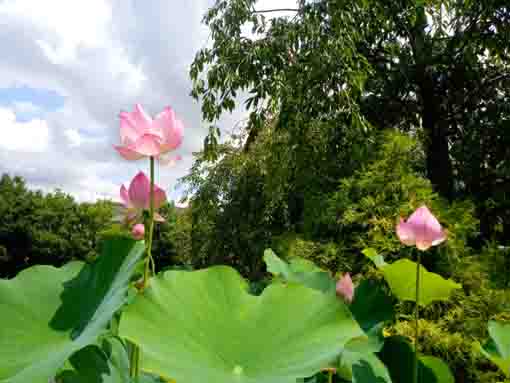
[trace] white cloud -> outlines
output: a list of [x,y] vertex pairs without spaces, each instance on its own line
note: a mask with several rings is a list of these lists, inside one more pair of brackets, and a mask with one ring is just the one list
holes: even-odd
[[37,43],[45,50],[50,50],[62,58],[72,57],[80,45],[87,46],[100,46],[107,41],[108,25],[111,21],[112,10],[108,3],[102,0],[89,0],[85,1],[79,0],[46,0],[42,1],[34,0],[8,0],[0,4],[0,16],[22,19],[44,32],[46,36],[51,36],[51,40],[36,39]]
[[28,122],[20,122],[16,121],[16,116],[13,110],[6,108],[0,108],[0,148],[10,151],[27,152],[42,152],[47,149],[49,141],[49,130],[46,121],[35,119]]
[[[111,146],[118,141],[118,114],[120,110],[130,110],[135,102],[141,102],[154,115],[166,105],[172,105],[185,124],[185,141],[179,152],[184,159],[172,168],[163,168],[158,171],[158,183],[172,195],[178,178],[186,174],[191,164],[192,152],[200,149],[207,130],[201,119],[200,107],[189,95],[191,88],[188,72],[195,53],[206,44],[209,32],[200,22],[207,9],[215,0],[172,1],[164,0],[139,1],[133,0],[0,0],[0,44],[3,53],[0,62],[0,87],[25,85],[30,87],[51,89],[66,97],[62,109],[51,112],[37,109],[40,105],[14,104],[0,114],[0,132],[9,131],[9,139],[0,139],[0,171],[23,175],[31,186],[48,190],[58,187],[84,201],[107,196],[117,199],[118,185],[131,179],[138,170],[147,170],[147,163],[143,161],[132,163],[121,160]],[[232,116],[224,116],[224,129],[228,132],[243,114],[237,110]],[[24,113],[43,117],[26,122],[16,121],[15,116]],[[262,0],[273,7],[279,3],[287,5],[288,0]]]
[[16,101],[18,102],[14,102],[12,106],[13,110],[16,115],[21,114],[31,114],[29,115],[39,114],[43,112],[42,108],[40,106],[36,105],[31,102],[23,101]]
[[71,147],[79,147],[82,142],[82,138],[78,130],[72,129],[66,129],[64,132],[65,137],[67,138],[68,142]]

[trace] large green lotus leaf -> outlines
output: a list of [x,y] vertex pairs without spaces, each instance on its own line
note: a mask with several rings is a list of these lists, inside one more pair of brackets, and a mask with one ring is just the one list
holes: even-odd
[[354,298],[350,308],[355,318],[363,329],[368,332],[381,323],[393,320],[395,315],[393,305],[393,299],[385,292],[380,283],[370,280],[363,280],[356,288]]
[[151,280],[150,287],[125,310],[120,325],[120,335],[141,347],[143,368],[158,375],[174,378],[177,382],[200,383],[295,383],[296,379],[311,376],[337,357],[349,340],[364,335],[345,304],[334,296],[297,284],[271,284],[259,296],[249,295],[245,281],[234,269],[219,266],[195,272],[169,271]]
[[[390,373],[393,383],[406,383],[413,382],[414,351],[412,346],[407,339],[401,336],[391,336],[385,340],[384,346],[379,355],[380,359],[384,362]],[[419,371],[419,383],[455,383],[454,378],[448,366],[441,360],[437,358],[428,356],[420,356],[418,365]]]
[[490,321],[488,325],[488,330],[491,339],[482,347],[478,344],[479,348],[483,355],[489,359],[501,369],[506,376],[510,378],[510,323],[507,323],[495,321]]
[[[66,369],[59,374],[57,381],[60,383],[129,383],[131,379],[129,376],[129,360],[124,347],[118,339],[112,339],[103,343],[109,342],[107,347],[104,343],[102,348],[96,345],[90,345],[80,350],[71,356],[70,361],[71,369]],[[108,346],[111,350],[105,350]]]
[[391,378],[384,364],[379,359],[374,352],[372,341],[365,339],[352,339],[345,347],[340,357],[340,362],[338,370],[339,375],[344,379],[356,383],[392,383]]
[[270,273],[277,277],[281,277],[286,282],[296,283],[328,293],[334,293],[335,289],[336,283],[329,273],[316,266],[313,262],[297,257],[291,258],[288,263],[280,258],[270,249],[266,249],[263,258]]
[[22,272],[14,279],[0,281],[0,311],[2,315],[0,326],[0,383],[46,383],[72,354],[84,347],[96,342],[98,335],[102,334],[111,317],[125,303],[129,280],[136,264],[145,251],[143,243],[124,238],[107,241],[103,247],[102,255],[92,264],[73,262],[61,268],[46,266],[36,266]]
[[[407,259],[402,259],[382,267],[382,272],[394,295],[401,300],[415,301],[416,287],[416,268],[417,264]],[[442,300],[447,300],[455,289],[461,288],[461,285],[449,279],[445,279],[437,274],[429,272],[422,266],[420,266],[420,305],[426,306],[435,301]]]
[[428,356],[421,356],[419,359],[422,365],[424,370],[428,370],[433,375],[436,382],[439,383],[455,383],[455,379],[449,367],[445,362],[440,359],[436,357]]
[[160,383],[164,381],[148,374],[143,374],[137,379],[129,377],[130,365],[127,350],[121,340],[115,337],[109,337],[103,340],[102,347],[95,345],[89,345],[72,355],[69,361],[70,368],[63,371],[59,374],[56,380],[59,383]]

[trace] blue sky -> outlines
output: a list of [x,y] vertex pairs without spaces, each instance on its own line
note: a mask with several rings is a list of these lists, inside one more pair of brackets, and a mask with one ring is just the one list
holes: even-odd
[[35,118],[42,118],[46,112],[53,112],[64,106],[65,97],[53,90],[32,88],[26,85],[3,88],[0,88],[0,106],[9,107],[18,109],[16,116],[16,121],[23,122],[29,121]]
[[[185,125],[185,140],[178,153],[183,159],[175,167],[158,169],[158,183],[172,199],[179,199],[183,189],[178,187],[178,179],[187,174],[192,163],[192,153],[200,150],[207,130],[201,119],[200,105],[190,97],[189,67],[197,51],[208,43],[209,32],[201,23],[204,14],[215,0],[198,0],[178,2],[163,0],[140,1],[132,0],[0,0],[0,45],[2,49],[0,60],[0,172],[24,176],[30,187],[47,191],[59,188],[84,202],[101,198],[117,199],[121,183],[127,183],[140,170],[147,170],[148,165],[145,161],[124,162],[111,147],[119,141],[118,114],[120,110],[131,110],[135,103],[141,103],[153,115],[168,105],[172,106]],[[223,116],[218,124],[227,132],[246,115],[244,110],[236,109],[232,114]],[[259,0],[258,8],[295,6],[295,0]]]

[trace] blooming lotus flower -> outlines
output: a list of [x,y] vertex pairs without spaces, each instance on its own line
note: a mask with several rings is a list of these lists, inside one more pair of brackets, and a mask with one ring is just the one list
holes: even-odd
[[114,145],[114,147],[120,154],[124,158],[128,160],[137,160],[143,157],[153,157],[160,158],[161,155],[174,150],[181,145],[183,138],[183,125],[181,121],[175,117],[175,112],[169,107],[167,107],[153,119],[147,115],[140,104],[136,104],[134,112],[121,112],[119,116],[120,118],[120,131],[121,145]]
[[[120,191],[120,196],[124,206],[127,210],[126,220],[130,222],[140,217],[144,210],[150,210],[150,191],[151,187],[149,178],[141,171],[132,179],[128,189],[122,184]],[[166,192],[158,186],[154,184],[154,208],[155,210],[161,207],[166,201]],[[161,222],[165,219],[155,212],[155,220]]]
[[138,224],[134,225],[131,232],[134,239],[136,240],[140,240],[144,239],[145,231],[145,226],[142,224]]
[[345,273],[343,277],[339,279],[336,285],[336,295],[342,298],[347,302],[350,303],[353,301],[354,295],[354,286],[351,278],[349,273]]
[[436,218],[424,204],[412,214],[406,222],[401,218],[399,223],[396,228],[397,235],[402,243],[409,246],[415,245],[418,249],[423,251],[444,241],[447,237],[445,232]]

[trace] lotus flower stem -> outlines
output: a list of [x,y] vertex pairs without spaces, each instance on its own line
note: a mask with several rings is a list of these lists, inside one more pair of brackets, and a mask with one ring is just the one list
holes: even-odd
[[[154,227],[154,192],[155,186],[154,177],[154,157],[150,156],[150,184],[149,217],[149,229],[148,233],[147,256],[145,263],[143,280],[142,285],[142,289],[146,287],[150,275],[149,269],[152,264],[152,270],[154,273],[154,262],[152,256],[152,247]],[[139,376],[140,353],[140,349],[137,345],[133,344],[131,355],[130,376],[136,378]]]
[[149,217],[149,228],[147,250],[147,256],[145,264],[143,284],[144,288],[146,286],[149,276],[149,267],[154,264],[152,256],[152,248],[154,225],[154,164],[154,158],[152,155],[150,158],[150,194]]
[[329,370],[328,373],[328,383],[332,383],[333,381],[333,374],[334,374],[333,370]]
[[418,251],[417,258],[416,282],[416,286],[415,309],[415,339],[414,344],[415,348],[414,369],[414,378],[413,383],[419,383],[418,359],[419,331],[419,303],[420,293],[419,295],[420,287],[420,251]]
[[133,343],[131,344],[130,363],[130,377],[138,378],[139,374],[139,368],[140,354],[140,350],[138,346]]

